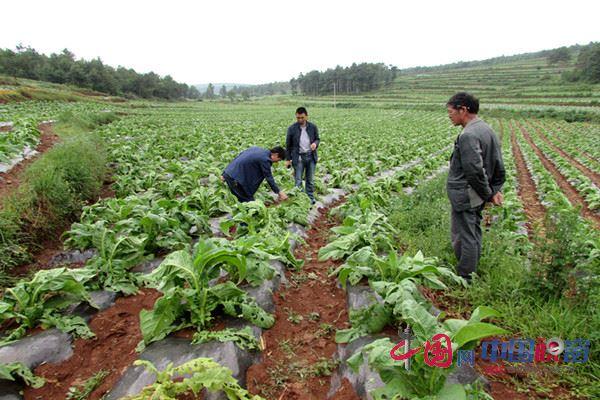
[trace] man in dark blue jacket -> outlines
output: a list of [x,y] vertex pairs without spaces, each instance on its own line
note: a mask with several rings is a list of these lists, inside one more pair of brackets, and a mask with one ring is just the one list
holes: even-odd
[[294,167],[295,175],[295,185],[301,188],[302,184],[303,173],[305,172],[305,191],[311,200],[312,204],[315,204],[314,195],[314,175],[316,164],[318,160],[317,150],[320,140],[317,126],[308,121],[307,109],[303,107],[299,107],[296,111],[296,118],[297,122],[288,127],[286,138],[287,157],[286,166],[289,168],[290,164]]
[[240,202],[248,202],[254,200],[254,195],[258,189],[263,180],[266,179],[272,190],[277,194],[280,201],[286,200],[287,196],[284,192],[280,191],[275,182],[271,170],[271,165],[284,159],[286,155],[285,151],[282,147],[278,146],[270,150],[258,147],[251,147],[241,153],[227,166],[222,175],[222,180],[226,182],[232,193],[237,197]]

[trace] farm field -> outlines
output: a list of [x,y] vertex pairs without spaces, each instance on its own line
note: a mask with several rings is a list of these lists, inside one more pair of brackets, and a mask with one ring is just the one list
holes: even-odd
[[[598,87],[564,89],[556,81],[558,70],[530,60],[498,69],[493,88],[473,67],[462,72],[469,82],[451,71],[399,77],[390,90],[366,96],[338,96],[335,101],[357,106],[332,108],[332,97],[275,96],[249,102],[78,102],[30,101],[0,105],[0,121],[7,122],[0,133],[0,162],[4,166],[40,144],[42,121],[56,129],[55,149],[75,139],[59,123],[76,115],[95,122],[86,133],[103,152],[107,171],[94,193],[79,200],[70,225],[56,231],[49,247],[22,254],[28,234],[13,234],[15,224],[7,217],[12,189],[1,174],[3,288],[0,311],[3,332],[0,355],[4,391],[24,399],[127,398],[195,398],[190,390],[205,387],[242,399],[348,399],[437,398],[460,399],[597,398],[598,392],[600,233],[600,123],[521,115],[522,107],[552,107],[561,115],[578,112],[598,115]],[[447,163],[459,128],[452,127],[443,105],[456,86],[476,83],[481,79],[482,116],[501,137],[506,168],[505,206],[486,209],[483,255],[477,276],[469,287],[453,271],[454,260],[449,237],[449,205],[444,190]],[[298,104],[306,104],[322,135],[316,177],[317,205],[311,209],[308,197],[293,187],[293,178],[282,162],[273,167],[275,180],[290,199],[278,205],[265,184],[251,203],[239,204],[219,178],[227,163],[248,146],[271,147],[283,143]],[[430,367],[421,352],[414,357],[410,372],[389,354],[408,325],[419,344],[442,332],[451,338],[455,362],[460,350],[476,349],[481,340],[527,338],[583,339],[591,341],[587,362],[486,363],[478,357],[473,368],[453,362],[449,368]],[[65,173],[34,189],[41,194],[63,180],[75,192],[86,186]],[[152,387],[141,390],[157,379],[144,368],[166,370]],[[169,378],[184,374],[194,375],[189,381]],[[204,392],[202,398],[225,398]],[[43,385],[24,368],[46,381]],[[45,153],[30,165],[44,161]],[[215,360],[192,361],[199,356]],[[497,114],[499,106],[510,113]]]

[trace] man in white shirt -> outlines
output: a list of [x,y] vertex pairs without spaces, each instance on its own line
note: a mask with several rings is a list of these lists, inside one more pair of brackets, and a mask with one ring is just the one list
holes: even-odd
[[317,126],[308,121],[308,114],[306,108],[300,106],[296,111],[296,118],[297,122],[288,127],[286,138],[286,166],[293,165],[295,173],[295,185],[301,188],[304,174],[305,182],[305,191],[311,200],[312,205],[315,203],[314,194],[314,176],[316,165],[318,158],[317,150],[320,140]]

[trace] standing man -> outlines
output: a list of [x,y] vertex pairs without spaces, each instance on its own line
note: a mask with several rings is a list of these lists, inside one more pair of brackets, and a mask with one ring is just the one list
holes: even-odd
[[288,127],[286,139],[287,156],[286,167],[293,166],[295,174],[295,184],[298,188],[302,186],[303,172],[305,175],[305,191],[311,200],[311,204],[315,204],[314,193],[314,176],[316,164],[318,160],[317,150],[320,140],[317,126],[308,121],[307,109],[303,107],[299,107],[296,111],[296,118],[297,122]]
[[266,179],[272,190],[277,194],[280,201],[286,200],[287,196],[284,192],[280,191],[275,182],[271,170],[272,164],[280,161],[284,159],[286,155],[284,148],[277,146],[270,150],[257,147],[251,147],[241,153],[227,166],[222,175],[221,180],[226,182],[230,190],[237,198],[241,202],[248,202],[254,200],[254,195],[258,189],[263,180]]
[[447,192],[452,207],[451,216],[451,239],[455,254],[458,260],[457,273],[470,283],[472,273],[476,271],[481,252],[482,236],[481,226],[482,212],[486,202],[501,206],[504,197],[500,191],[505,180],[505,173],[500,144],[496,135],[490,127],[478,117],[479,101],[470,93],[460,92],[451,97],[447,104],[448,115],[454,126],[460,125],[464,128],[455,141],[454,148],[450,161],[450,167],[447,183]]

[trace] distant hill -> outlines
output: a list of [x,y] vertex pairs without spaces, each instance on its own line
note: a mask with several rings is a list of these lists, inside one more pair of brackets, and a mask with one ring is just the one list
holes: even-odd
[[[551,56],[557,49],[545,50],[537,52],[491,58],[486,60],[466,61],[436,66],[411,68],[400,70],[395,80],[388,85],[376,91],[349,95],[339,94],[334,98],[331,94],[319,96],[304,95],[304,102],[309,105],[334,105],[347,108],[360,107],[371,107],[401,109],[408,107],[429,110],[441,110],[450,96],[459,91],[470,91],[479,98],[485,110],[500,109],[533,110],[566,107],[572,107],[579,112],[587,112],[600,116],[600,83],[591,83],[583,81],[572,82],[565,78],[575,67],[580,53],[586,46],[576,45],[567,48],[568,52],[566,59],[552,63]],[[572,120],[583,117],[569,111],[574,116],[566,116]],[[327,84],[321,81],[320,85]]]

